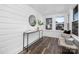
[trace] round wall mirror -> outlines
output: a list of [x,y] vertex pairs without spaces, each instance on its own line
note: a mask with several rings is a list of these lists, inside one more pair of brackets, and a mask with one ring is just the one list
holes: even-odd
[[35,26],[36,24],[36,19],[34,15],[30,15],[29,18],[29,23],[31,26]]

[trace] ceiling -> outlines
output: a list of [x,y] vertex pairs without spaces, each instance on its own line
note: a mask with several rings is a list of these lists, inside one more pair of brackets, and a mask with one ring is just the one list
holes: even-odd
[[43,15],[49,15],[53,14],[62,13],[68,12],[69,9],[75,6],[73,5],[75,4],[29,4],[29,6],[30,6],[39,12]]

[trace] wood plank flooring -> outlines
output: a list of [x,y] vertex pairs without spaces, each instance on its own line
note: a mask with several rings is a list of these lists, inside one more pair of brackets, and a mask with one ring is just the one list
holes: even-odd
[[28,52],[27,53],[27,49],[26,49],[19,54],[62,54],[62,46],[61,48],[58,44],[58,38],[45,37],[44,36],[42,40],[42,38],[37,41],[28,48]]

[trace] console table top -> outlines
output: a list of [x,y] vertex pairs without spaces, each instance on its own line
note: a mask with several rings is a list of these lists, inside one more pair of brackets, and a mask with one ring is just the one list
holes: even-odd
[[33,31],[25,31],[24,33],[28,34],[37,32],[42,31],[44,30],[35,30]]

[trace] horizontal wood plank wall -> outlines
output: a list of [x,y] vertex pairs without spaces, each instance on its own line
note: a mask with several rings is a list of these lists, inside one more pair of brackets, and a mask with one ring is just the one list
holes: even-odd
[[[22,51],[23,47],[23,32],[26,30],[30,29],[34,29],[37,27],[34,27],[34,28],[29,25],[28,20],[29,15],[33,14],[37,16],[35,17],[37,17],[38,13],[34,10],[28,6],[26,5],[19,5],[15,4],[17,5],[0,5],[0,54],[7,53],[20,53],[18,52]],[[38,17],[39,19],[40,17],[41,16]]]

